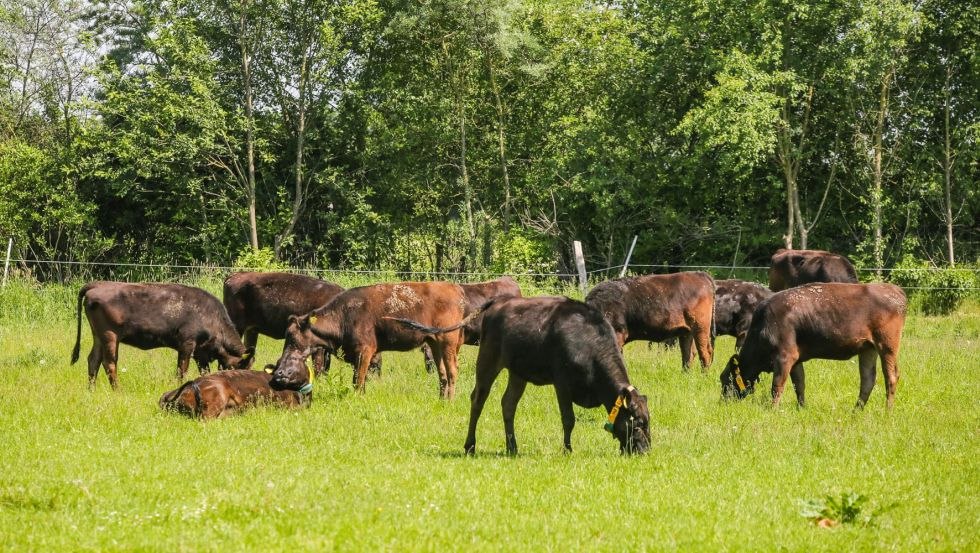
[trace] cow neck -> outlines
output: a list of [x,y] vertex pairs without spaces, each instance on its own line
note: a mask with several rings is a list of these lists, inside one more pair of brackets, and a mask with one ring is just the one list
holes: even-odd
[[311,315],[310,326],[311,332],[319,339],[336,348],[341,345],[342,337],[342,330],[337,310],[331,309],[320,312],[319,310]]
[[623,388],[632,387],[626,374],[625,368],[620,366],[613,370],[600,372],[605,375],[604,382],[596,382],[598,389],[599,387],[600,400],[608,412],[612,411],[620,394],[620,392]]

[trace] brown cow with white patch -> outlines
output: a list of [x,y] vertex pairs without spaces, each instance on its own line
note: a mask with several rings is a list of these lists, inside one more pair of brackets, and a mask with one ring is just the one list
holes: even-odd
[[845,256],[821,250],[793,250],[779,249],[773,254],[769,271],[769,287],[773,292],[777,292],[800,285],[813,282],[834,282],[857,283],[858,279],[853,264]]
[[846,360],[858,355],[861,381],[857,407],[861,408],[867,402],[876,380],[876,361],[880,355],[883,374],[886,380],[887,406],[892,407],[899,378],[897,360],[907,307],[906,296],[900,287],[886,284],[812,283],[780,292],[765,300],[757,307],[741,351],[730,359],[720,378],[724,396],[742,398],[751,393],[762,372],[773,373],[772,400],[774,405],[779,403],[787,378],[792,378],[799,406],[805,403],[805,380],[803,362],[812,359]]
[[680,341],[683,367],[687,370],[693,361],[695,347],[704,371],[712,363],[713,357],[712,341],[715,285],[711,276],[703,272],[683,272],[671,274],[620,278],[599,283],[587,296],[585,302],[602,312],[615,331],[620,347],[629,342],[639,340],[663,342],[676,336]]
[[271,372],[248,370],[229,370],[207,375],[185,383],[178,388],[163,394],[159,401],[160,408],[203,419],[221,418],[260,404],[276,405],[291,408],[305,407],[309,405],[311,396],[309,391],[277,390],[270,386]]
[[217,360],[223,369],[240,368],[248,364],[252,351],[244,347],[221,302],[211,294],[198,288],[166,283],[149,283],[137,284],[118,282],[100,281],[86,284],[80,289],[77,302],[77,334],[71,360],[72,365],[78,360],[80,351],[81,311],[83,306],[93,334],[93,346],[88,358],[88,370],[90,386],[94,386],[100,364],[103,365],[112,388],[118,387],[117,376],[118,345],[122,343],[146,350],[167,346],[178,351],[177,377],[183,379],[192,358],[197,362],[200,374],[204,374],[211,361]]
[[306,374],[305,361],[314,348],[321,347],[338,354],[355,367],[355,386],[363,393],[366,375],[373,355],[381,351],[409,351],[427,343],[432,349],[438,362],[441,396],[448,399],[454,397],[457,372],[457,355],[464,338],[460,329],[433,337],[395,322],[392,318],[408,318],[429,326],[442,327],[452,326],[463,321],[467,303],[462,289],[456,284],[445,282],[406,282],[394,284],[380,284],[350,289],[338,295],[327,304],[303,316],[291,316],[283,352],[273,375],[272,386],[295,389]]

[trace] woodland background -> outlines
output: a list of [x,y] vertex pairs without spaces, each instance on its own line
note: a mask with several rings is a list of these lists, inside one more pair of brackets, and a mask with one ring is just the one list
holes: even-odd
[[777,246],[809,247],[843,252],[863,267],[976,266],[980,252],[978,153],[980,81],[977,70],[980,5],[953,0],[805,2],[784,0],[617,2],[549,0],[0,0],[0,238],[14,237],[14,259],[219,264],[258,255],[296,266],[354,270],[427,271],[572,272],[571,241],[580,240],[593,267],[620,264],[634,235],[640,236],[634,258],[637,263],[764,265]]

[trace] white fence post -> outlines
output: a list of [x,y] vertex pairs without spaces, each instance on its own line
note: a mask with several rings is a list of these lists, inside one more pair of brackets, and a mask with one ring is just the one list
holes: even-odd
[[587,290],[587,276],[581,242],[579,241],[574,241],[573,244],[575,260],[579,276],[580,285],[580,289],[584,297]]
[[627,271],[630,260],[636,244],[637,243],[638,235],[635,235],[632,242],[619,275],[620,278],[624,277]]
[[2,286],[4,287],[7,285],[8,277],[9,266],[12,249],[13,237],[9,237],[8,245],[4,269],[3,280]]

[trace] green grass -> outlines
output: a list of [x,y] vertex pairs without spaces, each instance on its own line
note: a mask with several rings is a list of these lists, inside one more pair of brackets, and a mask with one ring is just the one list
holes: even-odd
[[[716,362],[706,375],[680,372],[678,351],[631,343],[625,351],[633,383],[650,398],[653,448],[646,457],[621,457],[615,440],[602,430],[603,411],[578,409],[571,456],[561,453],[561,427],[553,389],[530,387],[517,411],[518,458],[506,458],[499,404],[506,376],[496,384],[478,430],[478,455],[462,457],[476,348],[464,347],[458,399],[440,402],[435,377],[424,372],[420,353],[385,353],[385,377],[370,381],[365,396],[350,392],[350,367],[335,359],[332,372],[318,382],[313,407],[304,411],[255,410],[238,417],[203,423],[158,411],[157,397],[175,386],[175,352],[120,348],[121,391],[111,392],[102,373],[95,392],[87,390],[84,358],[91,340],[83,326],[83,361],[67,365],[74,336],[74,290],[58,287],[31,288],[15,283],[0,298],[0,550],[554,550],[807,551],[814,550],[975,551],[980,549],[978,429],[980,311],[975,304],[949,318],[910,318],[900,359],[902,378],[894,411],[886,413],[881,382],[864,412],[851,412],[859,388],[856,363],[821,361],[808,363],[808,408],[796,410],[791,390],[783,406],[771,410],[764,393],[737,404],[720,403],[717,375],[734,345],[730,337],[719,338]],[[871,526],[844,525],[831,529],[818,528],[800,514],[801,500],[853,492],[867,496],[870,507],[895,504]],[[264,338],[259,345],[259,363],[274,362],[282,345]]]

